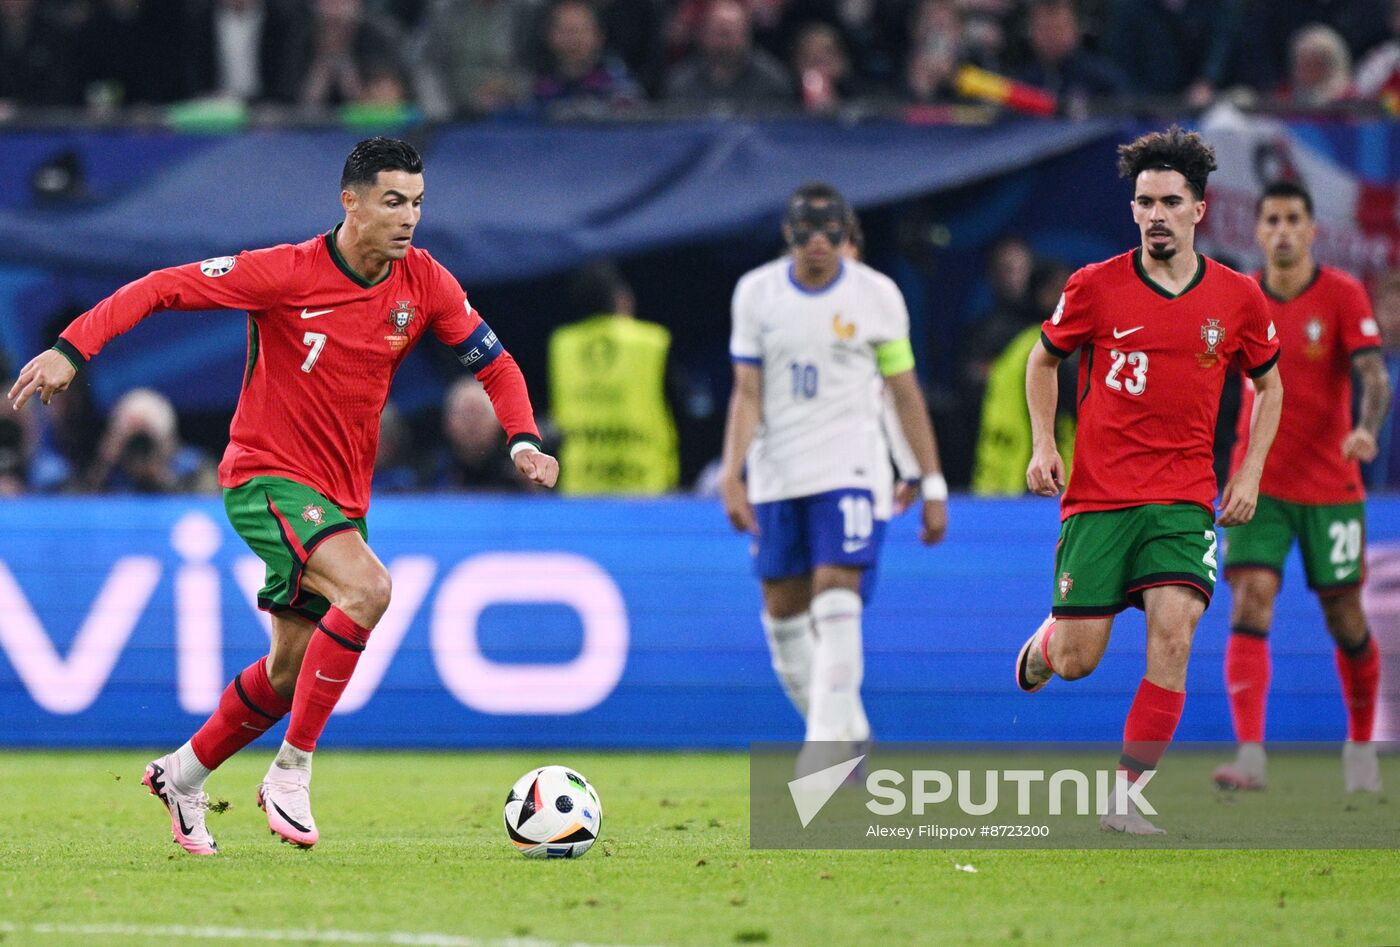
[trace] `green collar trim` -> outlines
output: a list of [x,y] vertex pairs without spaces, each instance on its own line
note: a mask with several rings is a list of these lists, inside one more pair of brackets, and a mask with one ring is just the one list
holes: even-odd
[[345,276],[362,288],[370,288],[383,282],[393,273],[393,261],[391,261],[383,276],[378,280],[371,282],[352,268],[345,260],[338,248],[336,238],[342,224],[337,224],[323,236],[333,261],[337,267]]
[[1178,293],[1173,294],[1154,281],[1146,272],[1141,261],[1143,250],[1140,248],[1134,252],[1132,257],[1135,272],[1145,285],[1166,299],[1177,299],[1189,292],[1201,282],[1206,272],[1206,259],[1198,252],[1196,253],[1197,267],[1195,274],[1187,285]]

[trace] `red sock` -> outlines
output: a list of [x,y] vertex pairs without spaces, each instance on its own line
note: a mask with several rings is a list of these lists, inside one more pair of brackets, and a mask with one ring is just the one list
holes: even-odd
[[1185,692],[1167,690],[1143,678],[1125,721],[1123,753],[1118,767],[1127,773],[1129,779],[1135,781],[1146,771],[1155,769],[1171,740],[1184,708]]
[[191,739],[191,746],[200,763],[210,770],[214,769],[278,722],[291,709],[292,701],[283,697],[272,687],[266,669],[266,658],[260,658],[237,675],[224,692],[214,713]]
[[1380,668],[1380,655],[1373,639],[1368,633],[1366,640],[1359,648],[1344,650],[1339,647],[1336,652],[1336,661],[1348,714],[1348,741],[1369,742],[1372,738]]
[[1235,626],[1228,641],[1225,659],[1225,678],[1235,734],[1238,742],[1263,742],[1265,730],[1266,703],[1271,671],[1270,653],[1266,633]]
[[291,745],[306,752],[313,751],[332,711],[347,686],[371,631],[361,627],[336,607],[332,606],[311,636],[298,677],[286,739]]
[[1048,647],[1050,639],[1056,627],[1056,623],[1052,622],[1046,632],[1042,637],[1042,641],[1040,647],[1042,659],[1046,666],[1052,673],[1056,673],[1049,656],[1048,651]]

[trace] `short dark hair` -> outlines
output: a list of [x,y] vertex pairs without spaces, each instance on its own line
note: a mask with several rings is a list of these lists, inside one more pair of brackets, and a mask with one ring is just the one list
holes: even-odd
[[1135,183],[1139,173],[1148,170],[1172,170],[1182,174],[1198,200],[1203,200],[1209,174],[1217,168],[1215,152],[1196,132],[1188,132],[1173,124],[1167,131],[1149,133],[1128,144],[1118,146],[1118,171],[1120,176]]
[[600,260],[584,266],[574,272],[568,279],[568,300],[575,316],[581,318],[601,314],[614,314],[617,310],[617,295],[628,287],[616,265],[608,260]]
[[1310,192],[1299,182],[1291,180],[1277,180],[1267,185],[1256,202],[1256,219],[1262,211],[1264,201],[1269,198],[1295,198],[1302,201],[1309,218],[1314,217],[1314,205]]
[[842,205],[846,204],[845,199],[835,187],[824,182],[812,181],[804,184],[795,190],[789,200],[790,206],[801,202],[818,201],[828,202]]
[[423,161],[416,149],[405,141],[383,137],[375,137],[358,142],[347,158],[343,170],[340,183],[342,190],[374,185],[380,171],[402,171],[412,174],[421,174],[423,170]]

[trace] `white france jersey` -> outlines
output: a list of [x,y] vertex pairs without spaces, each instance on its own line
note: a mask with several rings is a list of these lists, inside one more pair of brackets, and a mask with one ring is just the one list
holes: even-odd
[[824,290],[810,291],[794,282],[791,258],[784,257],[746,273],[737,284],[733,299],[731,358],[763,367],[763,391],[760,426],[746,460],[749,501],[759,503],[812,495],[842,488],[866,488],[874,493],[876,517],[888,519],[893,477],[888,445],[881,427],[882,379],[875,350],[884,343],[908,339],[908,314],[902,295],[892,280],[863,264],[845,260],[836,279]]

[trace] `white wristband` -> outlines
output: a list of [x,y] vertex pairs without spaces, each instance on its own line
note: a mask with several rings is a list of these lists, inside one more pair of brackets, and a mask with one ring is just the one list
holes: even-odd
[[519,441],[511,447],[509,453],[512,460],[519,454],[526,451],[532,451],[539,452],[539,447],[531,442],[527,441]]
[[945,501],[948,497],[948,489],[946,480],[943,474],[935,473],[924,476],[921,481],[921,494],[923,499],[927,501]]

